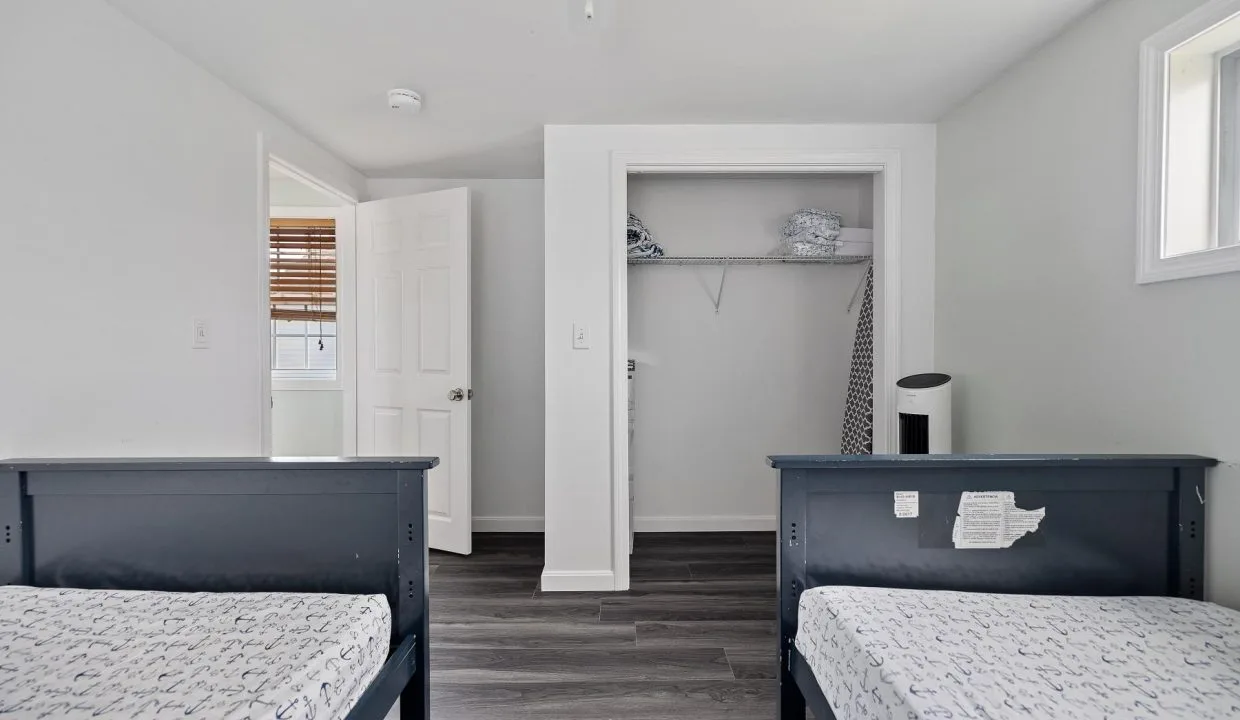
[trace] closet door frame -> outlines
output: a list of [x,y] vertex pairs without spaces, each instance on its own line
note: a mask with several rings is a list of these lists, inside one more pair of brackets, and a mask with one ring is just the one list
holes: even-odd
[[613,527],[613,560],[615,591],[629,589],[629,524],[627,380],[628,343],[628,275],[627,250],[628,175],[632,174],[668,173],[685,174],[790,174],[871,174],[874,178],[875,237],[874,420],[873,450],[876,455],[892,452],[898,446],[894,388],[899,376],[901,344],[901,158],[898,150],[833,153],[819,150],[769,152],[740,150],[722,150],[711,152],[639,151],[611,153],[611,253],[612,263],[611,312],[611,412]]

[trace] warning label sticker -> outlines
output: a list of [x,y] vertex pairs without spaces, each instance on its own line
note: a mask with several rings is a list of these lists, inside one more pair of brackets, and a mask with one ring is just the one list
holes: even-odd
[[1045,515],[1045,507],[1033,511],[1016,508],[1014,492],[1009,491],[991,492],[962,492],[960,501],[952,532],[952,545],[958,549],[1009,549],[1016,540],[1037,530]]
[[919,495],[918,491],[896,491],[894,494],[894,512],[896,518],[919,518]]

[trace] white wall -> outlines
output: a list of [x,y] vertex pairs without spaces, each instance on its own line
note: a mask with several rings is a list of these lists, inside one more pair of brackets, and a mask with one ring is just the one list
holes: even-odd
[[368,183],[369,197],[377,199],[465,186],[471,188],[472,270],[473,449],[472,453],[474,531],[541,531],[543,526],[543,411],[544,405],[543,338],[543,183],[539,180],[371,179]]
[[[633,464],[636,494],[634,527],[639,531],[774,530],[777,507],[776,478],[764,461],[769,453],[838,453],[857,312],[847,313],[848,302],[864,272],[864,266],[741,266],[728,268],[718,315],[711,301],[724,270],[719,267],[635,266],[629,269],[629,355],[639,360],[636,388],[637,417]],[[811,207],[839,211],[847,227],[873,227],[873,175],[839,176],[714,177],[650,174],[629,177],[629,210],[637,214],[671,255],[765,255],[778,246],[781,225],[798,209]]]
[[1112,0],[945,118],[940,126],[937,329],[938,367],[956,377],[956,442],[964,451],[1201,453],[1223,459],[1208,488],[1207,598],[1240,608],[1240,528],[1229,510],[1240,506],[1240,387],[1235,380],[1240,344],[1235,315],[1240,303],[1240,275],[1232,274],[1136,286],[1134,282],[1136,206],[1138,47],[1141,40],[1197,6],[1198,0]]
[[343,432],[342,391],[337,389],[329,390],[293,390],[275,389],[272,393],[273,400],[272,415],[272,454],[276,456],[339,456],[343,454]]
[[[901,155],[902,240],[901,373],[930,369],[933,355],[935,129],[929,125],[684,125],[680,126],[547,126],[545,133],[546,249],[545,265],[546,451],[546,562],[543,579],[564,590],[615,587],[616,535],[613,525],[611,399],[613,375],[610,336],[612,284],[611,162],[614,152],[709,153],[728,150],[756,153],[844,153],[871,150],[895,151]],[[581,323],[592,329],[593,343],[589,350],[572,350],[572,324]]]
[[[286,160],[343,189],[361,189],[363,181],[358,174],[130,22],[102,0],[10,0],[0,12],[0,303],[6,310],[0,364],[0,455],[177,455],[254,454],[260,451],[263,370],[259,249],[264,201],[258,189],[267,164],[259,160],[259,134]],[[191,350],[192,318],[206,319],[212,337],[210,350]]]
[[300,207],[335,207],[342,205],[342,200],[319,191],[296,179],[277,174],[273,172],[269,181],[269,194],[271,206]]

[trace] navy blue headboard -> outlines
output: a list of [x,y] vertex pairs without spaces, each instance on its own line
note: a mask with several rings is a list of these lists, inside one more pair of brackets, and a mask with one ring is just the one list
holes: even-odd
[[[793,679],[807,672],[794,652],[799,595],[808,586],[843,585],[1036,594],[1175,596],[1202,599],[1204,586],[1205,472],[1218,461],[1198,456],[1081,456],[903,455],[895,456],[773,456],[768,460],[780,473],[779,547],[780,717],[804,717],[804,701]],[[957,549],[951,539],[962,492],[1013,491],[1017,509],[1046,509],[1037,529],[1004,549]],[[895,516],[895,492],[917,491],[919,508],[916,518]],[[816,687],[806,674],[805,686]]]
[[[782,568],[804,587],[828,584],[1051,594],[1201,596],[1203,590],[1205,470],[1217,461],[1195,456],[1003,456],[904,455],[898,456],[774,456],[769,462],[780,471]],[[1018,508],[1047,508],[1038,530],[1004,550],[955,550],[950,534],[962,491],[1014,491]],[[896,518],[892,502],[896,491],[919,491],[920,511],[917,519]]]

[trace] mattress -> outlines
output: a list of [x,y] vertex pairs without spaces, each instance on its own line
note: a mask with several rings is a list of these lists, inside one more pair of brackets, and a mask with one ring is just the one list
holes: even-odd
[[825,586],[802,593],[796,648],[809,665],[838,720],[948,718],[1020,719],[1157,718],[1240,718],[1240,613],[1203,602],[1171,598],[1030,596]]
[[390,610],[384,596],[264,593],[183,593],[8,587],[0,587],[0,716],[3,720],[101,718],[305,719],[328,720],[343,718],[385,662],[390,640]]

